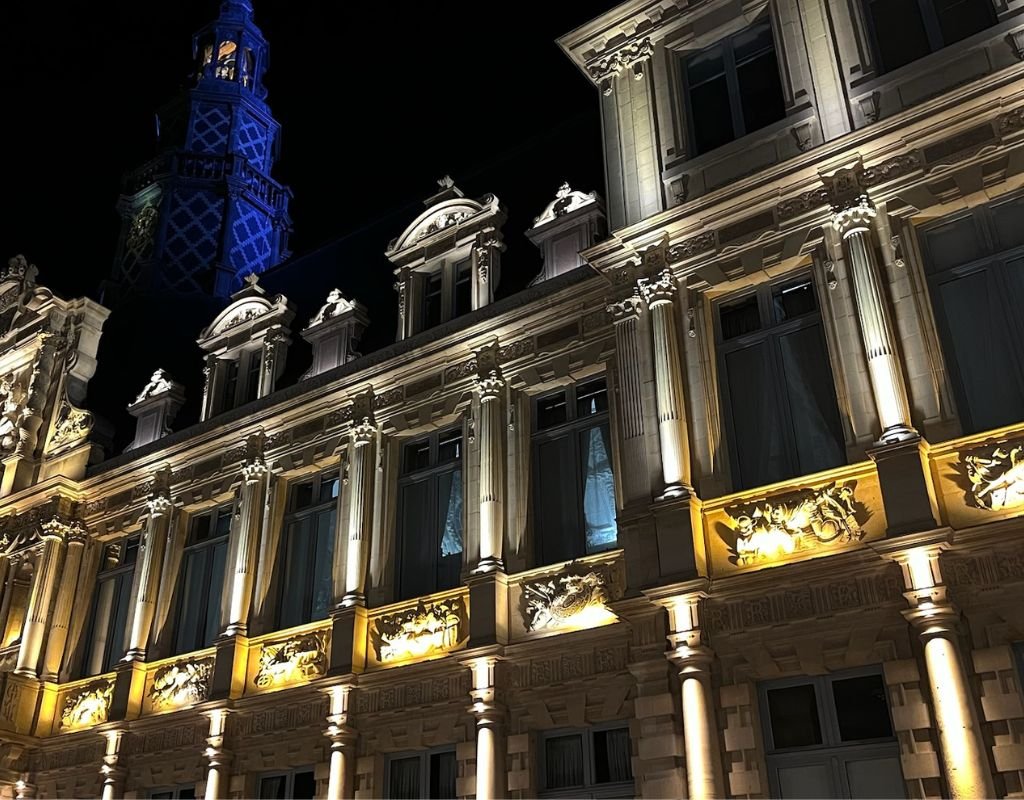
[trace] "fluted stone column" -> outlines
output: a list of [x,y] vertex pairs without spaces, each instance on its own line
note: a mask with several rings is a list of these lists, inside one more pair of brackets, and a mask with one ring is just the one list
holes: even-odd
[[663,478],[665,485],[664,497],[683,495],[691,484],[689,450],[684,393],[684,385],[674,303],[677,295],[675,279],[671,271],[665,268],[652,278],[638,280],[638,286],[651,314],[656,391]]
[[503,569],[503,522],[504,518],[503,499],[505,479],[505,464],[503,439],[506,428],[502,410],[505,382],[496,366],[477,379],[477,390],[479,398],[479,423],[477,431],[479,442],[480,549],[476,572],[487,572]]
[[612,314],[616,344],[618,380],[618,413],[622,438],[621,452],[623,464],[622,486],[626,501],[642,498],[648,495],[647,467],[642,399],[641,359],[642,349],[639,319],[642,308],[642,300],[636,291],[628,297],[620,301],[609,304],[606,309]]
[[7,645],[6,638],[12,600],[15,593],[15,584],[18,570],[21,564],[20,556],[4,556],[2,560],[3,568],[6,574],[3,590],[3,595],[0,601],[0,647]]
[[64,658],[71,620],[71,613],[76,597],[83,554],[85,549],[85,530],[79,525],[72,525],[67,538],[67,548],[50,631],[48,637],[43,662],[42,678],[47,681],[57,682]]
[[138,594],[135,600],[135,609],[126,658],[130,660],[144,660],[152,628],[159,591],[159,585],[173,506],[166,487],[163,486],[152,494],[147,503],[149,516],[145,533],[141,542],[141,557],[139,565]]
[[996,796],[988,758],[985,737],[979,722],[969,677],[965,668],[959,641],[960,612],[949,598],[942,578],[939,558],[945,542],[925,542],[901,549],[897,538],[879,548],[891,550],[887,555],[901,565],[907,590],[904,594],[911,607],[902,613],[916,631],[923,645],[927,675],[942,755],[942,767],[950,798],[961,800]]
[[352,461],[348,470],[349,512],[347,532],[344,594],[341,601],[342,606],[365,605],[365,597],[372,526],[373,499],[375,472],[375,442],[377,430],[372,411],[372,398],[364,398],[357,403],[365,413],[361,417],[361,421],[354,425],[352,431]]
[[231,760],[231,753],[224,748],[228,710],[222,708],[204,712],[210,721],[209,734],[206,740],[207,746],[204,752],[208,765],[204,800],[223,800],[228,796],[229,788],[228,782],[229,776],[228,771]]
[[490,657],[480,657],[468,663],[472,676],[471,696],[474,701],[470,708],[476,720],[476,800],[492,800],[505,797],[507,789],[506,746],[506,723],[507,711],[504,705],[498,702],[496,681],[497,659]]
[[36,677],[42,649],[50,624],[50,611],[59,578],[65,547],[65,539],[69,531],[69,525],[55,517],[41,526],[43,539],[42,550],[37,559],[22,634],[16,670],[17,675]]
[[100,771],[103,779],[101,800],[115,800],[122,797],[124,792],[124,783],[127,773],[126,768],[120,765],[120,749],[124,733],[124,730],[108,730],[101,734],[105,742],[103,761]]
[[351,691],[351,686],[335,686],[326,691],[330,698],[330,713],[327,718],[328,726],[324,733],[331,743],[327,800],[351,800],[354,795],[354,784],[356,757],[357,733],[349,723],[349,703]]
[[679,672],[680,679],[688,793],[690,800],[711,800],[725,796],[721,777],[717,722],[711,684],[711,666],[714,656],[713,651],[702,643],[699,614],[699,603],[706,595],[702,592],[692,592],[674,598],[666,604],[669,613],[672,632],[668,638],[674,648],[666,655]]
[[876,258],[872,229],[876,211],[867,195],[860,195],[835,212],[832,223],[840,235],[855,298],[860,331],[867,360],[870,380],[881,427],[880,443],[890,443],[912,439],[918,435],[911,424],[909,404],[898,353],[895,344],[885,288]]
[[249,443],[250,453],[242,469],[242,483],[240,489],[240,516],[237,533],[238,542],[229,609],[229,620],[225,631],[227,635],[246,635],[250,610],[252,602],[259,544],[266,498],[268,469],[262,455],[262,435]]

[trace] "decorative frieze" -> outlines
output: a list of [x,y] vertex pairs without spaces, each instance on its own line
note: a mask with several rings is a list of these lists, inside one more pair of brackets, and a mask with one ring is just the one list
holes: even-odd
[[73,730],[93,726],[107,721],[113,695],[114,685],[113,679],[104,679],[87,684],[65,696],[60,719],[60,727],[65,730]]
[[326,674],[328,663],[326,631],[313,631],[280,641],[262,644],[259,656],[258,665],[253,681],[258,689],[267,689],[288,685],[316,678]]
[[154,711],[168,710],[198,703],[207,699],[214,665],[214,658],[210,657],[192,661],[182,661],[164,666],[156,670],[148,694],[149,704]]
[[596,571],[583,574],[567,574],[550,579],[523,584],[523,595],[525,602],[524,620],[527,630],[533,631],[571,627],[578,628],[587,628],[611,622],[617,619],[608,607],[609,596],[607,575]]
[[379,662],[387,664],[427,657],[451,651],[462,645],[468,637],[468,618],[465,604],[461,596],[435,601],[420,601],[413,607],[397,612],[380,616],[373,620],[370,633],[370,641]]
[[962,469],[970,484],[969,501],[978,508],[988,510],[999,511],[1024,507],[1024,444],[1016,442],[995,447],[986,453],[976,453],[965,455],[962,462]]

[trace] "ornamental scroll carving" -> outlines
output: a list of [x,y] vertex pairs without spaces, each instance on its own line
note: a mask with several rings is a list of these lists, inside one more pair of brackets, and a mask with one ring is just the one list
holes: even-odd
[[256,686],[262,689],[294,683],[319,677],[326,673],[328,664],[327,647],[327,633],[323,631],[314,631],[282,641],[263,645],[259,659],[259,665],[253,681]]
[[969,482],[968,501],[980,509],[996,511],[1024,506],[1024,445],[1019,443],[1007,448],[1001,446],[997,447],[988,454],[970,454],[963,457],[963,468]]
[[391,614],[384,615],[376,619],[371,634],[371,641],[380,662],[390,662],[427,656],[433,653],[449,651],[459,646],[468,637],[466,608],[463,599],[456,597],[434,602],[419,602],[415,607]]
[[149,693],[149,700],[154,710],[165,710],[190,705],[204,701],[207,697],[214,664],[213,657],[193,662],[180,662],[166,666],[156,671]]
[[93,428],[93,415],[89,412],[76,407],[65,397],[61,403],[54,429],[47,448],[51,452],[56,451],[85,440]]
[[532,631],[569,626],[590,626],[615,617],[607,607],[610,598],[609,582],[605,574],[594,571],[583,574],[571,574],[549,579],[523,584],[524,620],[527,630]]
[[0,455],[8,455],[16,451],[21,440],[25,420],[32,412],[28,407],[28,374],[19,375],[12,373],[0,379]]
[[864,515],[855,498],[855,483],[848,482],[843,484],[834,484],[786,498],[767,500],[757,505],[730,509],[726,511],[730,527],[735,534],[734,557],[737,565],[746,565],[779,559],[796,553],[814,550],[862,540],[864,533],[857,515]]
[[66,696],[61,716],[61,728],[72,729],[87,727],[107,721],[114,688],[113,680],[104,680],[91,683]]

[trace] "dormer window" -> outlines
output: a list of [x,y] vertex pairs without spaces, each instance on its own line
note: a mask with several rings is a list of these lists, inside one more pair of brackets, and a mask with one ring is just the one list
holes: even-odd
[[423,329],[430,328],[467,313],[472,310],[472,259],[468,256],[461,259],[443,263],[438,271],[426,276],[424,283],[423,298]]

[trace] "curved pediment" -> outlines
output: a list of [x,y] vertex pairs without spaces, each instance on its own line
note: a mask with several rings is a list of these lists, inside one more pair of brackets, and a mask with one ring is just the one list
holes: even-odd
[[462,197],[447,199],[432,206],[417,217],[393,243],[388,252],[389,255],[409,248],[439,231],[454,227],[484,212],[489,212],[497,209],[498,201],[493,195],[486,196],[483,203]]
[[203,339],[217,336],[231,329],[272,312],[275,308],[274,304],[264,297],[245,297],[231,304],[218,315],[213,322],[202,334]]

